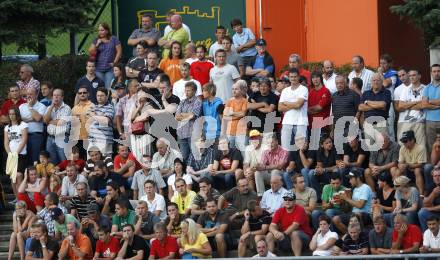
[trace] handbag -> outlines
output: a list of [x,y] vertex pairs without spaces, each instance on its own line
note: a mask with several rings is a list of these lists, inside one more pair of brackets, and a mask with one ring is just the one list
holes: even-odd
[[131,126],[131,130],[132,134],[137,135],[142,135],[146,133],[145,128],[145,122],[133,122]]

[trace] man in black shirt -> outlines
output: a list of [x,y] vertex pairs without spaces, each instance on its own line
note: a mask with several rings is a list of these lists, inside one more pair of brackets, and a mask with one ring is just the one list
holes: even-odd
[[337,165],[338,171],[343,178],[343,185],[347,187],[349,186],[349,180],[348,173],[351,171],[357,171],[363,174],[366,168],[368,168],[368,159],[369,153],[363,150],[361,146],[358,135],[348,135],[347,137],[348,143],[344,143],[343,148],[344,152],[343,157],[339,160]]
[[121,247],[118,253],[118,257],[115,259],[130,259],[135,257],[138,259],[147,260],[149,255],[149,249],[147,244],[143,238],[134,234],[134,226],[131,224],[127,224],[122,227],[123,236],[121,242]]
[[84,86],[88,88],[89,97],[91,102],[95,104],[97,104],[96,95],[96,91],[98,87],[105,87],[105,85],[104,81],[97,77],[96,74],[96,69],[95,62],[93,61],[87,61],[86,70],[86,75],[77,80],[75,87],[75,94],[76,92],[75,101],[75,106],[79,101],[79,97],[78,93],[79,87]]
[[165,73],[160,69],[158,67],[158,56],[156,52],[149,52],[147,56],[147,64],[146,68],[145,68],[138,73],[138,80],[143,87],[147,87],[150,95],[159,95],[159,89],[158,91],[159,84],[155,81],[157,76],[160,74]]
[[154,224],[160,222],[160,218],[155,215],[148,210],[148,205],[146,201],[139,200],[136,209],[135,232],[135,234],[139,235],[139,236],[148,241],[150,241],[150,239],[154,237]]
[[[259,87],[259,91],[251,95],[248,100],[248,110],[250,110],[250,115],[258,118],[261,123],[259,127],[253,126],[252,125],[251,129],[257,129],[260,133],[267,132],[274,132],[274,125],[265,126],[265,120],[268,114],[274,112],[278,106],[277,96],[271,91],[271,85],[268,79],[265,78],[260,81]],[[272,116],[275,117],[275,114]]]
[[209,241],[212,248],[217,249],[218,257],[221,258],[226,258],[227,241],[229,239],[227,235],[228,222],[226,214],[219,210],[217,206],[217,202],[211,198],[206,201],[206,212],[199,216],[197,223],[203,233],[205,233]]
[[59,245],[57,241],[48,235],[46,224],[35,222],[31,227],[34,237],[31,241],[29,250],[26,255],[26,259],[49,259],[53,260],[57,259],[59,250]]
[[287,189],[293,189],[292,177],[297,173],[301,173],[304,177],[305,182],[307,187],[310,187],[309,179],[309,175],[310,169],[314,168],[316,161],[316,150],[311,150],[308,146],[308,142],[306,138],[301,136],[295,137],[295,144],[298,150],[291,151],[289,152],[288,161],[288,165],[285,172],[283,174],[283,180],[285,184]]
[[[89,194],[101,205],[103,199],[107,194],[106,185],[111,182],[118,183],[124,183],[120,175],[110,172],[107,167],[103,161],[97,161],[94,166],[94,170],[91,175],[92,176],[89,181],[91,193]],[[117,188],[122,192],[125,192],[125,189],[123,185],[119,185],[121,186]]]
[[245,216],[245,220],[244,224],[241,229],[241,236],[239,241],[238,250],[238,257],[245,257],[246,249],[249,245],[249,241],[251,243],[255,242],[255,245],[260,239],[265,239],[265,235],[267,234],[272,218],[269,212],[262,209],[256,200],[252,200],[247,203],[247,210],[244,215]]
[[147,68],[147,52],[148,44],[144,41],[140,41],[136,46],[136,48],[138,56],[132,57],[127,63],[126,68],[125,66],[126,74],[127,78],[131,79],[132,78],[137,78],[139,74],[139,72]]
[[367,255],[369,252],[369,237],[367,232],[362,232],[359,224],[353,224],[348,227],[348,233],[342,241],[341,239],[336,242],[336,246],[340,247],[342,250],[341,255]]

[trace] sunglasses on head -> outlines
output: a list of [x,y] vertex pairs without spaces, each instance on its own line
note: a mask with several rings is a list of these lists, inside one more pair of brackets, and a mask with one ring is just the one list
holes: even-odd
[[294,199],[292,198],[283,198],[285,202],[286,201],[294,201]]

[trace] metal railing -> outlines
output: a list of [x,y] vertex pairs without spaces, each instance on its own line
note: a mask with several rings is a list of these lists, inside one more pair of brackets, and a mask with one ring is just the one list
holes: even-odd
[[[327,259],[383,259],[403,259],[407,260],[412,259],[440,259],[440,253],[430,253],[428,254],[398,254],[376,255],[354,255],[332,256],[297,256],[299,257],[291,256],[281,256],[274,258],[266,258],[268,259],[281,260],[285,259],[286,260],[310,260],[315,259],[313,260],[320,259],[322,260]],[[242,260],[251,260],[255,258],[239,258]],[[223,260],[231,259],[232,258],[217,258]]]

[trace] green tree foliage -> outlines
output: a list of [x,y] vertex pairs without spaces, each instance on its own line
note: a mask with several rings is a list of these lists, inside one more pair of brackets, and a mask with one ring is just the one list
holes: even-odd
[[40,58],[46,57],[46,49],[47,37],[55,37],[65,32],[74,33],[78,33],[92,29],[92,21],[100,6],[100,0],[4,0],[0,2],[0,44],[16,43],[19,49],[25,49],[34,51],[38,53]]
[[402,18],[406,18],[418,28],[424,32],[425,42],[428,47],[433,46],[440,46],[440,0],[404,0],[404,3],[400,5],[391,6],[390,11],[398,15]]

